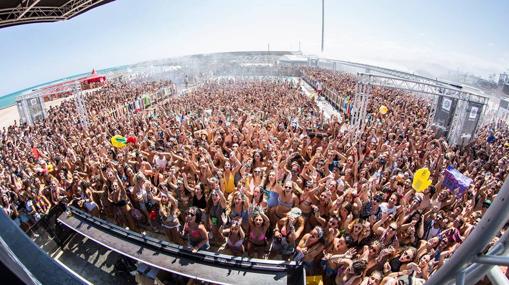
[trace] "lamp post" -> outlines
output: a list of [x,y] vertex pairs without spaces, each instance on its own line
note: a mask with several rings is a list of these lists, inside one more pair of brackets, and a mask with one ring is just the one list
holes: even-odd
[[323,54],[324,48],[324,0],[322,0],[322,29],[321,46],[321,51]]

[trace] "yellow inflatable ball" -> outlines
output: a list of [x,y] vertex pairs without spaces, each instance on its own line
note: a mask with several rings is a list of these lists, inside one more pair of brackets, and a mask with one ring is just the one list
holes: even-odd
[[112,137],[111,140],[110,139],[112,145],[117,148],[122,148],[126,146],[127,140],[126,138],[120,135],[116,135]]
[[431,184],[432,182],[429,178],[431,173],[430,172],[428,168],[421,168],[415,172],[412,185],[413,189],[417,192],[422,192],[426,190]]

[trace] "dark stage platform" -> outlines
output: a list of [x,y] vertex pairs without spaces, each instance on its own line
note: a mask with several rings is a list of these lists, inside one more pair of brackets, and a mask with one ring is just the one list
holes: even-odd
[[108,222],[91,216],[75,208],[71,208],[71,214],[65,212],[58,217],[58,222],[70,229],[111,250],[130,258],[165,271],[174,273],[194,279],[216,283],[226,284],[305,284],[305,273],[301,265],[291,262],[244,258],[203,251],[195,253],[176,245],[121,228]]

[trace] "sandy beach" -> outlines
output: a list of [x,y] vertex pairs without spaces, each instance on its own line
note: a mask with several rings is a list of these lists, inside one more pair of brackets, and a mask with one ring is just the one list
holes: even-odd
[[[16,105],[13,105],[13,106],[3,109],[0,110],[0,128],[6,127],[11,125],[14,124],[14,121],[19,122],[19,114]],[[45,109],[47,110],[52,106],[56,106],[58,105],[65,100],[72,98],[72,96],[64,98],[62,98],[48,102],[45,102]]]

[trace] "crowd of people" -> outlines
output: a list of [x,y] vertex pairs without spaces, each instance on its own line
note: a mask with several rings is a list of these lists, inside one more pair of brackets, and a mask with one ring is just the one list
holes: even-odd
[[[87,129],[79,126],[71,100],[50,110],[48,118],[34,126],[16,125],[3,129],[0,135],[0,186],[2,194],[0,207],[26,230],[56,205],[65,203],[133,230],[160,234],[173,243],[184,245],[193,251],[210,250],[252,257],[301,261],[310,275],[322,275],[325,284],[408,284],[409,280],[422,282],[438,269],[470,233],[495,197],[508,172],[509,163],[504,139],[509,133],[507,128],[485,129],[465,147],[453,146],[426,127],[429,109],[429,102],[395,90],[374,88],[368,107],[369,119],[363,132],[349,128],[345,122],[334,116],[327,119],[312,99],[305,95],[296,81],[253,81],[226,80],[209,83],[159,103],[151,112],[111,112],[119,104],[124,104],[150,90],[155,91],[169,82],[131,85],[121,84],[108,86],[86,98],[90,124]],[[308,68],[305,73],[343,95],[350,91],[353,76]],[[470,188],[461,196],[443,186],[443,171],[451,165],[473,180]],[[421,167],[429,167],[433,184],[422,193],[412,189],[412,175]],[[113,135],[135,136],[137,142],[122,148],[114,148],[109,141]],[[381,114],[377,109],[382,104],[388,107],[389,113]],[[487,143],[487,136],[498,138]]]

